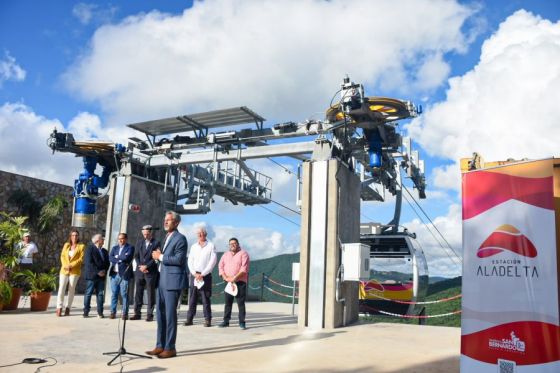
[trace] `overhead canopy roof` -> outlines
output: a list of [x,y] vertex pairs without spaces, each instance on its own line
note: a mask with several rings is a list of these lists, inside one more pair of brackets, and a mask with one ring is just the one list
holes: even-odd
[[234,108],[218,110],[163,119],[130,124],[127,126],[149,135],[155,136],[182,132],[199,131],[203,133],[207,133],[208,129],[250,123],[256,123],[259,128],[266,119],[244,106]]

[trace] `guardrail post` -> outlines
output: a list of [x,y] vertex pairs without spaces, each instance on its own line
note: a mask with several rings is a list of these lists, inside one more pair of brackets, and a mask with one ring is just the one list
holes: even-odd
[[265,278],[265,274],[263,271],[262,275],[261,286],[261,292],[260,301],[263,302],[264,300],[264,290]]

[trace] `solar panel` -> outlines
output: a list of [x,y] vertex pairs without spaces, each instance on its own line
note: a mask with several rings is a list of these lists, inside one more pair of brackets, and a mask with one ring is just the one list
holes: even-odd
[[248,108],[244,106],[234,108],[218,110],[194,114],[184,115],[175,117],[156,120],[137,123],[126,125],[129,127],[149,135],[156,136],[160,135],[194,131],[199,131],[206,134],[209,129],[239,124],[254,123],[260,128],[265,119]]

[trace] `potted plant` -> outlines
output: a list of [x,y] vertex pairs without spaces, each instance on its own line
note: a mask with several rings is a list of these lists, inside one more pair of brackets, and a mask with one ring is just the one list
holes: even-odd
[[8,281],[2,280],[0,280],[0,312],[5,304],[10,302],[12,297],[12,288]]
[[21,254],[18,244],[22,239],[23,234],[26,230],[24,225],[28,217],[20,216],[15,217],[4,212],[0,212],[0,280],[7,280],[12,289],[12,296],[11,301],[4,305],[4,310],[13,310],[17,309],[23,290],[25,283],[22,274],[18,272],[19,266],[19,261]]
[[58,273],[54,267],[49,272],[43,273],[37,273],[30,270],[25,270],[22,272],[25,277],[30,288],[29,293],[31,301],[31,311],[43,311],[47,310],[52,291],[56,289]]

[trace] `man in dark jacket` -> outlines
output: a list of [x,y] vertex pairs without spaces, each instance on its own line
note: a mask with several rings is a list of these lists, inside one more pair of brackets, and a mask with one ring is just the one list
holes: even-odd
[[92,238],[92,243],[86,249],[84,261],[84,277],[86,281],[86,289],[84,299],[84,307],[83,316],[88,317],[89,315],[91,299],[93,293],[95,290],[97,297],[97,313],[99,318],[104,318],[103,311],[105,292],[105,288],[107,273],[110,264],[108,256],[107,250],[103,248],[104,238],[101,234],[95,234]]
[[167,233],[166,237],[162,246],[162,250],[155,250],[152,254],[152,258],[158,261],[160,275],[157,293],[157,323],[156,346],[153,350],[147,351],[147,354],[156,356],[159,358],[171,358],[176,356],[176,351],[175,347],[177,332],[177,307],[182,290],[185,286],[186,278],[186,255],[188,244],[185,236],[180,233],[177,229],[182,218],[175,211],[168,211],[165,216],[164,223],[164,227]]
[[111,319],[115,319],[116,315],[118,296],[120,292],[122,300],[122,319],[125,320],[128,318],[128,310],[129,306],[128,295],[128,286],[129,280],[133,277],[132,262],[134,254],[134,247],[127,243],[127,234],[121,232],[118,236],[118,244],[114,246],[109,254],[109,261],[111,262],[111,266],[109,272],[112,293],[111,297],[110,316]]
[[153,311],[155,303],[155,291],[159,273],[156,262],[152,257],[152,252],[156,250],[160,250],[161,246],[159,241],[153,238],[152,229],[152,225],[146,225],[142,227],[143,239],[138,242],[135,248],[134,257],[136,262],[135,281],[134,315],[130,320],[137,320],[141,319],[141,308],[143,304],[143,297],[144,289],[147,289],[147,316],[146,321],[153,321]]

